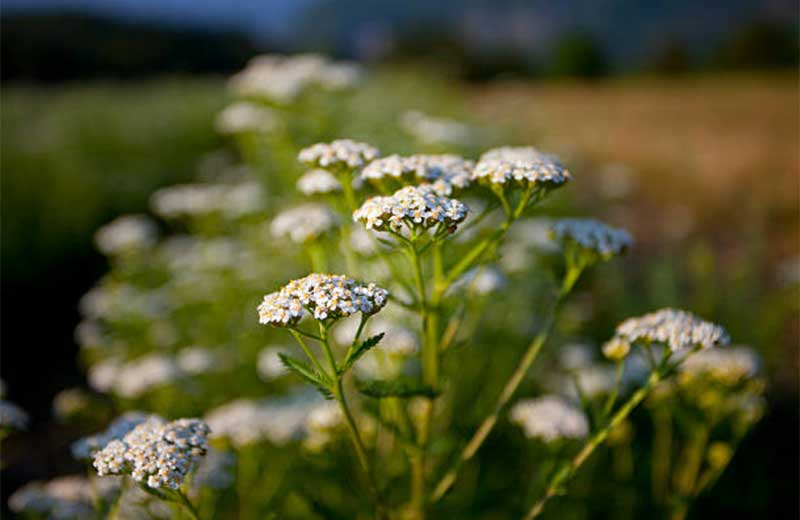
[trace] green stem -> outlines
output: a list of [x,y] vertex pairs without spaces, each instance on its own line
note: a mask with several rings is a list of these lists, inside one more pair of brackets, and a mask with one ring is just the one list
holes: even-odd
[[176,490],[175,494],[182,505],[188,512],[194,520],[201,520],[197,510],[185,494],[180,490]]
[[702,463],[710,433],[709,428],[704,425],[700,425],[691,437],[690,443],[687,447],[683,459],[682,466],[679,470],[676,476],[675,486],[678,493],[678,496],[671,515],[672,520],[682,520],[688,512],[690,501],[694,496],[693,492]]
[[[436,314],[438,310],[438,301],[429,303],[426,292],[422,268],[421,256],[413,244],[409,249],[416,287],[420,314],[422,318],[422,328],[424,340],[422,347],[422,361],[423,379],[425,383],[435,389],[438,385],[438,356],[437,337],[438,320]],[[425,518],[426,468],[426,452],[430,434],[430,429],[433,413],[433,400],[429,399],[425,402],[418,432],[418,443],[421,449],[411,457],[412,472],[411,477],[411,506],[417,520]],[[438,300],[438,296],[435,291],[432,295],[432,300]]]
[[463,450],[454,464],[442,478],[437,485],[432,496],[432,501],[435,502],[441,499],[453,485],[463,464],[472,458],[491,432],[498,420],[501,413],[516,391],[540,352],[553,328],[557,313],[579,277],[582,269],[578,268],[571,268],[567,272],[551,313],[540,332],[529,345],[522,358],[501,392],[491,412],[483,421]]
[[663,503],[666,499],[669,486],[669,477],[672,454],[672,420],[670,408],[657,407],[653,411],[654,431],[652,473],[652,478],[653,494],[658,501]]
[[454,266],[450,270],[447,274],[442,283],[443,287],[439,289],[443,294],[449,286],[465,272],[474,266],[483,254],[492,246],[501,240],[510,227],[513,222],[513,218],[509,217],[490,235],[477,244]]
[[617,399],[621,385],[623,372],[624,368],[624,364],[622,360],[616,362],[615,384],[604,406],[601,417],[601,421],[605,420],[608,415],[610,414]]
[[368,487],[376,505],[376,514],[379,519],[387,518],[382,498],[378,490],[370,461],[367,455],[367,451],[345,397],[342,381],[342,375],[338,374],[338,370],[336,362],[329,344],[326,325],[320,323],[320,332],[324,352],[335,380],[331,390],[344,416],[353,445],[362,468],[366,475]]
[[[296,329],[289,329],[292,334],[300,345],[306,355],[311,362],[321,375],[327,375],[326,371],[322,367],[316,357],[306,343],[301,335],[300,331]],[[334,376],[336,374],[334,370]]]
[[661,379],[661,373],[653,370],[646,384],[635,392],[626,403],[621,406],[605,427],[598,431],[589,438],[575,457],[558,471],[550,481],[543,496],[534,504],[525,517],[526,520],[534,519],[540,515],[549,500],[560,493],[563,487],[595,450],[599,446],[604,442],[611,430],[625,420],[632,410],[639,405]]

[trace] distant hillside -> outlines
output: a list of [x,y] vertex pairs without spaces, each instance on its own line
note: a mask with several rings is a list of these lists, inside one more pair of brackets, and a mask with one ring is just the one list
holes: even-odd
[[1,20],[2,60],[2,80],[23,79],[43,81],[57,81],[98,77],[109,78],[137,77],[168,73],[228,73],[239,68],[259,50],[248,38],[238,33],[139,25],[74,14],[55,14],[51,15],[4,15]]

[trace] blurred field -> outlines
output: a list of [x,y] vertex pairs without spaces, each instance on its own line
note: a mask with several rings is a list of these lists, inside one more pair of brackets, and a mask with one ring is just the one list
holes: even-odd
[[[514,136],[513,141],[560,153],[577,178],[563,197],[571,213],[591,215],[632,230],[638,246],[616,265],[603,266],[587,285],[592,295],[577,303],[593,305],[597,318],[587,336],[602,339],[621,318],[669,305],[686,307],[725,324],[737,340],[763,351],[770,381],[771,415],[759,426],[714,492],[700,502],[698,510],[725,511],[720,498],[742,486],[751,486],[741,497],[774,498],[792,492],[797,419],[798,305],[795,275],[798,262],[798,95],[793,75],[757,75],[619,79],[588,83],[560,82],[459,85],[436,83],[413,73],[404,76],[393,70],[371,83],[360,102],[391,114],[411,101],[436,115],[451,115],[464,97],[470,122]],[[223,142],[213,131],[214,116],[227,102],[222,80],[163,79],[144,82],[41,88],[22,85],[4,87],[2,95],[2,287],[8,302],[3,311],[3,365],[11,399],[22,403],[41,421],[55,392],[81,381],[71,334],[78,321],[77,300],[106,270],[101,256],[92,249],[93,230],[121,213],[147,211],[147,198],[156,188],[195,178],[206,161],[215,161]],[[18,478],[54,473],[51,458],[63,457],[65,442],[62,432],[32,442],[43,449]],[[48,361],[35,374],[41,388],[36,396],[15,393],[31,375],[30,353],[9,342],[23,338]],[[365,135],[354,120],[341,133],[381,145],[388,152],[403,152],[396,127],[379,134]],[[47,312],[48,327],[30,327],[33,317]],[[766,473],[781,475],[780,482],[767,481]],[[35,430],[52,432],[52,423]],[[779,455],[763,455],[772,446]]]
[[[705,311],[718,313],[726,301],[742,310],[751,305],[743,336],[752,338],[758,314],[770,314],[759,326],[769,328],[765,321],[780,320],[769,308],[787,295],[779,290],[787,269],[792,270],[798,254],[798,221],[800,165],[797,81],[794,74],[741,75],[668,78],[637,78],[581,83],[552,82],[535,84],[512,82],[480,88],[472,95],[473,104],[484,119],[516,128],[518,140],[567,155],[582,182],[574,184],[579,207],[634,230],[638,253],[650,257],[637,263],[653,264],[674,254],[672,270],[691,272],[692,257],[709,256],[708,298],[718,303]],[[771,362],[782,389],[793,396],[797,387],[799,333],[795,300],[795,315],[786,317],[792,324],[759,346],[774,353]],[[603,188],[617,172],[624,177],[625,193],[603,198]],[[678,292],[687,297],[686,278],[674,273]],[[732,328],[743,315],[733,312]],[[659,304],[675,304],[668,298]],[[743,289],[734,296],[735,285]]]

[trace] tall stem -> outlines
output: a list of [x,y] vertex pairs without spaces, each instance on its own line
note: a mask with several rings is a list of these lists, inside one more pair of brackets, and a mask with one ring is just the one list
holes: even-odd
[[200,520],[200,517],[195,507],[184,493],[180,490],[176,490],[175,493],[179,500],[181,504],[189,513],[191,517],[195,520]]
[[343,413],[354,448],[361,465],[367,477],[367,482],[370,492],[376,503],[376,513],[378,518],[387,518],[381,495],[380,495],[366,449],[352,414],[347,403],[343,389],[342,375],[338,373],[336,362],[329,344],[326,325],[320,324],[320,331],[323,349],[335,381],[331,390]]
[[[417,298],[422,319],[423,342],[422,349],[422,359],[423,381],[429,386],[434,389],[438,387],[439,356],[437,342],[438,314],[438,296],[435,289],[429,303],[426,291],[422,268],[421,256],[414,245],[410,245],[409,249],[417,292]],[[411,457],[412,472],[411,479],[411,505],[416,519],[420,520],[425,517],[426,487],[426,452],[429,439],[434,404],[432,397],[424,402],[418,433],[418,443],[421,449]]]
[[503,388],[489,415],[483,421],[464,448],[455,463],[442,478],[437,485],[432,496],[432,501],[436,502],[442,498],[453,485],[463,464],[472,458],[486,439],[496,424],[500,414],[516,391],[540,352],[552,330],[558,311],[580,276],[582,268],[569,268],[552,310],[542,329],[529,345],[518,365]]
[[655,369],[650,375],[646,384],[635,392],[626,403],[622,405],[607,424],[588,439],[576,456],[559,470],[550,481],[543,496],[536,502],[525,517],[526,520],[530,520],[539,516],[549,500],[560,493],[563,487],[594,451],[600,445],[604,442],[610,431],[624,420],[635,407],[639,405],[661,379],[661,372]]

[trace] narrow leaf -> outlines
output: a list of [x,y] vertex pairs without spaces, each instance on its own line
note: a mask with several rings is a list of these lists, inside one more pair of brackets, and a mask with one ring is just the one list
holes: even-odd
[[372,348],[378,345],[384,336],[385,333],[382,332],[364,340],[356,349],[355,348],[344,361],[339,371],[340,373],[344,373],[350,369],[356,361]]
[[285,367],[311,384],[327,399],[332,399],[332,394],[329,388],[330,384],[327,377],[316,370],[303,361],[294,358],[282,353],[278,353],[279,357]]
[[365,380],[356,380],[356,387],[361,393],[370,397],[379,398],[393,397],[408,398],[417,396],[434,397],[438,394],[434,389],[413,378],[405,377],[401,377],[390,380],[379,380],[375,379]]

